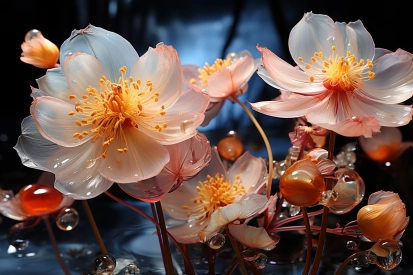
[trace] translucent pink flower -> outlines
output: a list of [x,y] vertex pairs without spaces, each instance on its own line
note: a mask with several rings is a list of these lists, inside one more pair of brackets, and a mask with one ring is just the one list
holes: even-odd
[[170,160],[158,175],[149,179],[133,183],[119,184],[119,187],[124,191],[133,197],[145,201],[153,202],[161,200],[168,192],[172,192],[184,182],[196,177],[203,168],[208,165],[211,158],[211,148],[210,143],[204,134],[198,132],[194,137],[179,143],[165,146],[168,151],[170,156]]
[[209,100],[207,95],[187,89],[178,55],[174,48],[160,43],[155,48],[151,48],[140,58],[129,42],[117,34],[90,25],[85,29],[72,32],[72,36],[64,42],[61,48],[61,68],[48,70],[45,76],[37,80],[40,89],[32,88],[33,102],[30,109],[31,115],[22,122],[22,133],[15,148],[25,165],[54,173],[56,177],[55,186],[59,191],[76,199],[87,199],[95,197],[108,189],[114,183],[128,183],[142,180],[156,176],[170,160],[169,152],[164,146],[181,142],[197,134],[196,128],[202,123]]
[[203,169],[197,177],[184,183],[173,192],[168,194],[161,200],[162,206],[165,212],[169,217],[168,223],[170,226],[168,230],[178,242],[187,243],[205,242],[212,236],[223,229],[227,224],[237,220],[246,219],[258,213],[266,206],[267,200],[266,196],[259,194],[264,187],[267,179],[266,165],[263,159],[254,157],[247,152],[237,159],[229,169],[225,168],[219,157],[216,147],[214,147],[210,164]]
[[276,88],[294,93],[295,95],[282,100],[257,102],[251,104],[254,110],[275,117],[288,118],[305,116],[310,123],[334,131],[344,136],[362,136],[370,137],[376,132],[380,126],[395,127],[407,124],[412,118],[412,107],[398,104],[409,99],[413,94],[413,55],[400,49],[394,52],[382,49],[376,49],[372,38],[360,21],[348,23],[334,23],[330,17],[309,12],[305,14],[301,21],[292,29],[289,39],[289,47],[291,55],[301,70],[298,70],[281,59],[268,49],[257,46],[262,55],[263,66],[258,68],[258,74],[270,85]]
[[248,81],[255,72],[259,61],[253,59],[252,55],[248,51],[244,50],[237,54],[233,53],[228,55],[226,59],[217,59],[214,64],[210,65],[207,62],[203,68],[193,65],[184,65],[184,72],[188,85],[199,91],[204,91],[210,96],[210,104],[205,114],[206,118],[202,125],[205,126],[218,114],[224,104],[225,100],[235,96],[239,96],[246,92],[248,88]]

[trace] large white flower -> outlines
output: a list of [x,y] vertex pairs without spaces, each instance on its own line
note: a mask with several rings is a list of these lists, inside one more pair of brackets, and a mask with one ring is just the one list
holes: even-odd
[[246,219],[258,213],[265,207],[268,200],[266,195],[259,194],[262,189],[265,185],[267,177],[266,165],[263,159],[254,157],[247,152],[237,159],[233,165],[228,169],[225,168],[219,157],[216,147],[214,147],[211,162],[200,173],[197,177],[184,183],[178,188],[164,197],[161,202],[165,213],[174,221],[173,225],[169,219],[170,226],[168,230],[174,237],[178,241],[182,243],[189,243],[204,242],[227,225],[237,220],[241,220]]
[[292,29],[289,39],[289,49],[294,60],[300,68],[300,71],[288,64],[266,48],[257,47],[262,55],[263,67],[259,67],[258,74],[270,85],[281,90],[292,91],[295,95],[283,100],[258,102],[251,104],[254,110],[271,116],[286,118],[305,116],[309,122],[336,132],[345,136],[360,136],[371,137],[374,133],[379,131],[380,126],[397,127],[409,123],[412,118],[412,107],[398,104],[408,99],[413,95],[413,55],[400,49],[395,52],[382,49],[376,49],[372,38],[360,21],[345,23],[334,22],[329,16],[310,13],[305,14],[301,21]]
[[94,197],[107,190],[113,182],[122,183],[136,182],[157,175],[169,160],[169,154],[164,145],[175,144],[196,135],[196,129],[204,119],[204,112],[209,102],[208,97],[204,94],[187,89],[178,55],[174,48],[160,43],[155,48],[151,48],[140,58],[129,42],[117,34],[90,25],[85,29],[72,32],[71,37],[64,42],[60,51],[61,68],[48,70],[45,76],[37,80],[39,88],[33,88],[32,96],[34,100],[30,109],[31,117],[26,118],[22,124],[22,134],[15,148],[26,165],[51,172],[56,175],[55,187],[63,193],[77,199],[86,199]]

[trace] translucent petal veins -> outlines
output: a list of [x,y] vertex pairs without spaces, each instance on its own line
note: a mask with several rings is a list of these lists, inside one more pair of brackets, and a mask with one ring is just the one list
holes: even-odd
[[[87,135],[92,135],[91,142],[95,142],[103,138],[101,158],[105,158],[107,150],[111,143],[116,139],[120,139],[121,148],[116,148],[117,153],[127,153],[128,147],[124,134],[123,127],[137,127],[141,121],[147,124],[155,117],[166,115],[165,108],[162,104],[157,112],[146,112],[145,105],[152,104],[158,101],[159,93],[153,91],[153,84],[149,79],[142,85],[141,80],[134,81],[132,77],[125,78],[127,67],[120,68],[121,76],[117,83],[113,83],[104,76],[101,78],[99,88],[89,86],[86,90],[86,94],[81,99],[73,95],[69,96],[70,100],[79,100],[74,104],[75,112],[69,112],[68,115],[73,116],[78,115],[79,119],[75,123],[80,127],[86,126],[93,127],[90,131],[81,130],[73,134],[73,138],[81,139]],[[153,125],[153,131],[161,131],[167,127],[167,123],[158,123]]]
[[330,57],[323,59],[323,52],[315,52],[311,59],[311,63],[306,63],[302,57],[298,57],[298,61],[303,63],[303,67],[311,74],[310,81],[314,83],[315,77],[323,75],[324,79],[323,83],[326,88],[333,91],[342,92],[353,92],[358,87],[363,85],[364,81],[373,80],[375,77],[375,73],[369,70],[374,67],[371,60],[364,61],[363,59],[356,61],[356,57],[348,51],[345,57],[343,56],[337,56],[334,54],[335,50],[335,46],[331,46],[332,51]]

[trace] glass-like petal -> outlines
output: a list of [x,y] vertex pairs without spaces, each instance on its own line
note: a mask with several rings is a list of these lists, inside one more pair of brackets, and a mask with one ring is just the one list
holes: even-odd
[[367,138],[371,138],[374,134],[380,132],[381,127],[378,121],[374,117],[370,117],[364,116],[366,117],[352,117],[345,120],[339,123],[335,124],[318,124],[320,126],[335,132],[343,136],[354,137],[363,136]]
[[208,219],[202,219],[200,220],[193,220],[186,223],[180,225],[176,225],[172,227],[168,227],[167,230],[174,236],[175,240],[181,243],[188,244],[201,242],[198,236],[198,232],[202,230],[206,225],[208,223]]
[[101,174],[95,174],[94,175],[90,175],[86,178],[81,179],[81,178],[75,179],[78,181],[74,181],[69,178],[58,178],[55,182],[55,188],[64,194],[74,199],[79,200],[85,200],[93,198],[98,196],[106,191],[112,186],[113,182],[104,178]]
[[[152,177],[158,174],[169,160],[169,155],[167,149],[152,138],[146,135],[134,127],[127,127],[122,127],[123,137],[115,139],[108,148],[107,155],[100,167],[100,173],[106,178],[118,183],[128,183],[138,181]],[[127,148],[127,152],[118,152],[118,149]]]
[[209,98],[206,93],[198,92],[191,89],[182,94],[182,96],[170,107],[164,111],[168,114],[176,114],[188,112],[195,112],[204,113],[207,109],[209,105]]
[[238,225],[234,224],[230,224],[228,227],[230,233],[236,240],[240,242],[244,245],[250,248],[269,250],[274,249],[278,242],[271,238],[263,227],[254,227],[243,224]]
[[[56,68],[47,70],[46,75],[36,80],[37,83],[42,96],[52,96],[60,99],[67,102],[71,102],[68,96],[74,93],[70,90],[65,77],[61,68]],[[36,96],[33,97],[36,98]]]
[[374,42],[369,32],[365,28],[361,21],[357,20],[348,24],[344,23],[336,22],[336,24],[340,30],[343,38],[344,48],[344,53],[348,52],[348,51],[356,57],[356,60],[364,59],[365,60],[370,59],[372,61],[375,53],[375,47]]
[[342,35],[339,29],[330,17],[325,15],[309,13],[304,14],[303,18],[298,22],[290,32],[289,41],[289,49],[292,56],[296,63],[300,64],[298,58],[300,57],[309,63],[315,52],[322,52],[324,56],[330,56],[332,52],[331,46],[335,46],[335,53],[340,56],[344,56],[344,48]]
[[92,56],[96,57],[105,69],[105,74],[108,79],[117,80],[121,75],[119,69],[124,66],[130,69],[139,57],[136,51],[130,43],[124,38],[117,34],[101,28],[91,25],[81,30],[73,30],[70,37],[64,41],[60,49],[60,61],[63,68],[64,66],[64,60],[76,52],[83,52]]
[[[89,140],[91,136],[86,136],[82,139],[74,138],[73,135],[80,130],[76,122],[82,115],[74,116],[69,115],[69,113],[74,111],[74,105],[53,97],[45,96],[44,97],[40,97],[33,101],[30,110],[34,120],[40,132],[44,137],[61,146],[70,147],[76,146]],[[84,125],[81,131],[89,131],[92,129],[91,125]]]

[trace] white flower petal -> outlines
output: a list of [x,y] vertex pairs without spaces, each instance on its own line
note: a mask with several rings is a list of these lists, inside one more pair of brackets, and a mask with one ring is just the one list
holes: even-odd
[[325,15],[317,14],[310,12],[304,15],[302,19],[298,22],[290,32],[289,41],[289,46],[290,52],[293,58],[299,66],[301,62],[297,58],[302,57],[303,61],[309,63],[315,52],[322,52],[323,56],[330,56],[332,52],[331,46],[336,46],[335,53],[340,56],[344,56],[343,38],[339,29],[330,17]]
[[348,52],[348,51],[356,57],[356,60],[364,59],[365,60],[370,59],[372,61],[375,53],[375,47],[374,42],[369,32],[365,28],[361,21],[357,20],[348,24],[344,23],[336,22],[336,24],[340,30],[343,37],[344,49],[344,53]]
[[34,100],[30,108],[31,113],[36,124],[40,132],[44,137],[61,146],[70,147],[77,146],[89,140],[91,136],[86,136],[82,139],[74,138],[73,135],[77,132],[86,131],[90,131],[92,127],[88,126],[79,127],[76,123],[80,115],[76,116],[70,116],[69,113],[74,111],[74,105],[53,97],[45,96],[44,97],[40,97]]
[[69,89],[68,84],[61,68],[55,68],[47,70],[46,75],[36,80],[37,84],[39,85],[39,89],[41,94],[32,93],[32,95],[35,99],[38,96],[52,96],[60,99],[67,102],[71,102],[68,96],[74,93]]
[[208,94],[202,92],[198,92],[191,89],[182,94],[180,98],[171,106],[164,111],[168,114],[176,114],[188,112],[196,112],[203,113],[207,110],[209,103],[209,99]]
[[209,221],[206,219],[203,219],[199,220],[193,220],[183,224],[171,227],[166,228],[173,236],[177,242],[188,244],[201,242],[198,236],[198,232],[202,230],[206,225]]
[[112,185],[113,181],[108,180],[103,177],[99,174],[93,174],[95,175],[90,175],[86,178],[81,179],[81,178],[72,179],[69,177],[64,177],[58,178],[55,182],[55,188],[64,194],[74,199],[79,200],[85,200],[90,199],[96,197],[101,194],[108,190]]
[[[100,173],[106,178],[118,183],[128,183],[143,180],[157,175],[168,162],[169,160],[169,154],[166,148],[134,127],[122,126],[123,136],[114,139],[108,148],[107,155],[100,167]],[[124,148],[127,148],[127,152],[121,153],[116,150]]]
[[249,226],[245,224],[236,225],[231,223],[228,227],[230,234],[238,241],[250,248],[258,249],[271,250],[275,247],[278,242],[271,238],[263,227],[255,227]]

